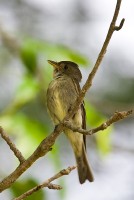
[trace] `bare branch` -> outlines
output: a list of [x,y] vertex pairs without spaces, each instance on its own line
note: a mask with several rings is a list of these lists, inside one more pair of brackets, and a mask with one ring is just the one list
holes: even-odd
[[72,166],[74,167],[69,167],[66,169],[62,170],[58,173],[52,177],[47,180],[43,183],[31,189],[24,193],[20,196],[16,198],[12,199],[15,200],[22,200],[31,195],[35,192],[36,192],[41,189],[45,187],[48,187],[50,189],[55,189],[59,190],[63,188],[62,187],[58,185],[52,184],[50,184],[51,182],[61,177],[62,176],[70,174],[70,172],[76,168],[76,166]]
[[0,132],[1,136],[6,142],[9,146],[10,148],[13,152],[16,157],[17,157],[21,164],[25,161],[25,159],[22,154],[17,148],[15,144],[13,143],[9,137],[5,132],[1,126],[0,128]]
[[[117,2],[115,10],[112,21],[109,28],[107,35],[101,50],[99,54],[95,64],[90,74],[89,75],[87,80],[82,89],[80,94],[75,103],[70,110],[69,114],[65,117],[65,121],[67,120],[75,114],[78,109],[79,105],[82,103],[84,98],[87,91],[88,90],[89,90],[92,84],[93,79],[98,69],[99,68],[105,54],[109,43],[114,31],[118,28],[115,26],[116,22],[119,12],[122,0],[117,0]],[[124,21],[124,19],[123,19],[119,27],[121,29],[123,25]]]
[[5,31],[3,29],[0,23],[0,37],[3,43],[8,49],[11,53],[15,55],[19,55],[20,51],[20,44],[18,40],[15,39],[17,38],[15,38],[11,35],[9,34]]
[[63,188],[59,185],[50,183],[50,185],[49,183],[47,187],[49,188],[49,189],[60,190]]
[[119,26],[115,26],[114,30],[118,31],[122,28],[125,21],[124,17],[121,21]]
[[104,130],[114,123],[127,117],[132,114],[133,111],[131,110],[127,111],[117,112],[115,112],[113,116],[109,118],[106,122],[102,123],[101,125],[96,128],[90,130],[86,130],[81,128],[75,127],[71,124],[70,123],[69,121],[64,122],[64,124],[63,125],[72,130],[74,131],[72,132],[78,132],[83,134],[84,135],[91,135],[97,132]]
[[59,135],[63,128],[63,125],[60,125],[55,128],[54,132],[51,133],[48,137],[43,140],[34,152],[27,160],[17,167],[15,171],[10,174],[10,175],[3,179],[0,183],[0,192],[1,192],[6,189],[10,187],[26,170],[38,159],[43,156],[51,150],[51,148],[55,142],[56,139]]

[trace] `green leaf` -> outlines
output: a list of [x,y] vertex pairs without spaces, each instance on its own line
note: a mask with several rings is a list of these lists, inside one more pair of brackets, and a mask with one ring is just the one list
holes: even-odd
[[[14,184],[13,185],[10,190],[11,190],[14,196],[14,197],[18,197],[19,196],[28,190],[38,185],[39,184],[36,180],[32,178],[30,178],[23,180],[18,182],[18,181]],[[37,200],[35,199],[40,200],[44,200],[46,199],[45,194],[46,193],[42,190],[38,190],[40,191],[34,193],[30,196],[25,199],[28,200],[35,200],[33,199]]]
[[15,101],[16,102],[20,104],[25,104],[27,102],[31,101],[31,99],[34,99],[37,94],[38,93],[40,88],[39,89],[39,85],[36,79],[35,80],[32,76],[28,75],[24,77],[16,92]]
[[30,75],[31,74],[40,77],[39,81],[40,81],[41,84],[39,84],[45,88],[46,88],[46,86],[52,77],[52,68],[47,62],[48,59],[58,61],[65,60],[69,60],[75,62],[79,65],[83,67],[84,66],[89,66],[89,59],[85,56],[75,50],[74,50],[62,45],[48,42],[39,40],[32,38],[24,38],[23,43],[22,41],[21,58],[23,63]]
[[105,156],[103,155],[107,155],[110,151],[111,153],[111,147],[112,149],[111,144],[111,137],[110,133],[111,133],[113,129],[114,128],[110,127],[108,128],[102,132],[98,132],[96,135],[96,140],[98,149],[100,153],[100,155]]
[[25,38],[23,42],[21,52],[21,57],[23,62],[28,69],[29,71],[34,72],[38,62],[38,56],[41,55],[47,60],[49,59],[57,61],[66,60],[71,60],[83,66],[85,66],[89,65],[89,60],[86,56],[82,55],[78,52],[63,45],[50,43],[45,41],[37,40],[33,38]]
[[35,44],[34,40],[24,40],[22,44],[20,54],[22,61],[27,69],[30,73],[35,73],[37,65],[37,57],[38,47],[36,43]]
[[40,90],[40,88],[39,84],[32,76],[28,75],[23,77],[22,81],[18,87],[16,91],[16,95],[15,93],[14,98],[10,105],[8,106],[4,112],[4,113],[9,114],[16,112],[18,109],[35,98]]
[[6,131],[8,131],[8,133],[12,133],[15,137],[15,142],[17,146],[22,153],[23,155],[27,156],[31,154],[43,139],[47,136],[48,132],[48,127],[41,123],[28,117],[24,114],[20,112],[13,115],[10,115],[2,117],[0,119],[2,126],[5,127]]
[[[111,142],[110,133],[112,132],[113,126],[108,127],[106,130],[96,133],[95,136],[96,140],[98,149],[101,155],[105,155],[111,151]],[[93,128],[94,128],[100,125],[104,122],[106,121],[106,117],[105,117],[92,106],[91,105],[90,103],[86,101],[85,105],[87,118],[88,125]]]
[[53,165],[57,171],[58,170],[62,167],[60,156],[61,156],[60,147],[57,143],[56,143],[53,148],[51,152],[51,154],[49,154],[50,158],[52,159]]
[[99,112],[87,101],[85,101],[86,116],[87,122],[88,125],[93,127],[97,126],[104,120],[104,116]]
[[87,58],[76,51],[72,49],[66,47],[62,45],[58,45],[52,48],[55,48],[55,52],[56,52],[60,55],[55,55],[58,59],[58,61],[63,60],[70,60],[74,62],[75,62],[80,65],[85,66],[89,65],[89,60]]

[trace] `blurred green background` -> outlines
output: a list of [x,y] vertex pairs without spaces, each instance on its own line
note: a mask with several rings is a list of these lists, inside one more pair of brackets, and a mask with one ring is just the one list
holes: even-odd
[[[39,144],[53,129],[53,125],[47,112],[46,103],[46,93],[49,82],[52,80],[52,68],[47,62],[48,59],[57,61],[68,60],[75,62],[79,65],[83,75],[82,86],[88,74],[91,70],[105,38],[106,33],[112,17],[116,1],[111,2],[110,5],[104,0],[100,4],[99,0],[91,1],[63,1],[57,0],[44,1],[16,0],[0,0],[0,108],[0,124],[9,135],[26,158],[32,153]],[[111,127],[103,132],[87,138],[87,149],[89,157],[95,176],[95,182],[92,184],[86,183],[82,186],[79,184],[76,171],[71,173],[68,177],[63,177],[55,182],[62,185],[64,189],[61,191],[54,191],[45,189],[35,194],[28,198],[33,200],[58,199],[70,200],[74,199],[95,200],[105,199],[116,200],[133,200],[134,196],[132,174],[134,174],[134,121],[133,115],[127,119]],[[95,78],[91,89],[86,96],[85,103],[87,115],[87,124],[88,128],[96,127],[108,118],[117,110],[126,110],[134,108],[134,63],[132,59],[134,44],[134,40],[131,36],[130,22],[132,13],[124,9],[123,5],[121,9],[121,13],[128,21],[121,31],[115,34],[110,43],[107,53]],[[19,195],[34,186],[41,183],[48,178],[62,169],[75,164],[73,153],[67,140],[63,134],[57,140],[52,151],[47,154],[45,158],[40,159],[23,175],[18,180],[11,188],[0,195],[0,199],[7,200]],[[19,163],[1,137],[0,142],[0,178],[1,180],[16,168]],[[128,6],[130,10],[133,3]],[[106,11],[102,8],[107,7]]]

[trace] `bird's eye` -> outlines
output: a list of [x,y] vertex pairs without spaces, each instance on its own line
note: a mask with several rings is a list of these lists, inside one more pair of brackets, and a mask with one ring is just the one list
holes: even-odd
[[68,69],[68,65],[65,65],[64,68],[65,70]]

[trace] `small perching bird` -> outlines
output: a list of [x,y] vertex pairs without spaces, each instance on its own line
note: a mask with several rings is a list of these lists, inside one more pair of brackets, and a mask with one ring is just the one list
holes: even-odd
[[[48,110],[53,121],[55,125],[59,124],[65,117],[67,114],[72,105],[74,104],[76,100],[79,95],[81,89],[79,83],[82,79],[82,75],[77,64],[73,62],[69,61],[63,61],[57,62],[49,60],[48,59],[48,63],[52,65],[54,69],[53,78],[53,79],[50,83],[47,92],[47,104]],[[77,164],[78,170],[79,180],[82,185],[87,179],[91,182],[94,180],[92,172],[90,166],[89,166],[86,154],[86,137],[81,134],[77,132],[73,132],[73,131],[67,128],[64,128],[64,132],[65,134],[68,138],[72,146],[75,156]],[[70,121],[75,127],[79,127],[85,129],[86,129],[86,114],[85,109],[83,103],[82,103],[78,110],[75,114],[70,120]]]

